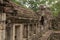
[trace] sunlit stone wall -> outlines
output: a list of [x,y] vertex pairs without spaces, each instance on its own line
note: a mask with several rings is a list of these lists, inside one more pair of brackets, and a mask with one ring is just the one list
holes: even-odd
[[5,13],[1,13],[0,16],[0,40],[5,40],[5,30],[6,24],[5,23],[6,17]]

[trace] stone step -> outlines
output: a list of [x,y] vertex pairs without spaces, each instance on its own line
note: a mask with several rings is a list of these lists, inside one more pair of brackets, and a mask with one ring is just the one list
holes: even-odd
[[42,35],[41,40],[47,40],[48,38],[53,32],[54,31],[50,30],[48,31],[44,34]]

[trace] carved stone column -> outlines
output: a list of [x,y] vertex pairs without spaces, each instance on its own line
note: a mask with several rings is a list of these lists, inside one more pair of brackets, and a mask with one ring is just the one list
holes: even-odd
[[38,24],[36,22],[36,35],[38,32]]
[[5,33],[6,23],[5,25],[6,18],[6,14],[4,13],[0,13],[0,40],[5,40]]
[[30,40],[30,24],[28,22],[28,40]]
[[5,40],[5,29],[6,25],[4,23],[0,23],[0,40]]

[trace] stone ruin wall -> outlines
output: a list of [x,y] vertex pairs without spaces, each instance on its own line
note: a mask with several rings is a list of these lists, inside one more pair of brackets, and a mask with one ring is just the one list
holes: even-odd
[[[44,9],[43,11],[41,10],[41,11],[40,10],[38,14],[41,14],[39,16],[38,22],[40,23],[37,25],[38,28],[37,28],[37,31],[38,32],[37,35],[35,35],[35,36],[34,35],[32,36],[31,40],[35,39],[36,36],[36,39],[38,39],[39,40],[40,36],[40,32],[42,36],[46,31],[50,30],[48,29],[52,25],[50,24],[50,20],[51,20],[51,14],[49,12],[47,12],[48,9]],[[5,22],[6,22],[6,13],[2,13],[2,14],[0,14],[0,20],[1,20],[0,23],[1,26],[0,26],[1,28],[0,28],[0,35],[2,35],[2,37],[0,36],[0,40],[5,40],[5,36],[6,36],[5,31],[6,29],[5,28],[6,28],[6,25]],[[45,14],[48,13],[49,15]],[[40,22],[40,21],[43,21],[43,22]],[[4,33],[4,35],[2,35]],[[41,23],[43,23],[41,24]],[[2,29],[4,29],[2,30]],[[46,23],[45,22],[46,22]],[[34,25],[33,25],[34,26]],[[4,31],[3,31],[4,30]],[[5,36],[4,35],[5,35]],[[34,37],[33,36],[34,36]]]

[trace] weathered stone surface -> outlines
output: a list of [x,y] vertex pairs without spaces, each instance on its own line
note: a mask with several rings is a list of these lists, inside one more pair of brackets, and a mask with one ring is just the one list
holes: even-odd
[[[0,18],[1,21],[0,23],[2,23],[2,25],[0,26],[0,29],[3,29],[4,31],[2,31],[0,32],[2,36],[2,34],[5,35],[3,38],[0,37],[1,40],[40,40],[41,37],[42,37],[42,40],[44,40],[46,38],[47,39],[46,36],[47,36],[47,34],[50,35],[50,33],[49,33],[50,31],[49,31],[49,27],[51,27],[51,24],[50,24],[52,19],[52,16],[50,10],[47,7],[45,9],[44,6],[39,10],[39,12],[37,12],[37,14],[33,10],[29,10],[30,9],[25,8],[16,4],[15,3],[9,0],[5,0],[3,4],[4,4],[3,7],[4,7],[4,13],[2,13],[0,14],[1,18]],[[47,31],[49,31],[46,35],[42,35],[45,34]],[[21,22],[21,21],[23,21]],[[43,37],[43,36],[45,36]],[[44,38],[44,37],[46,37]],[[5,3],[5,4],[4,3]],[[2,33],[1,32],[2,32]]]

